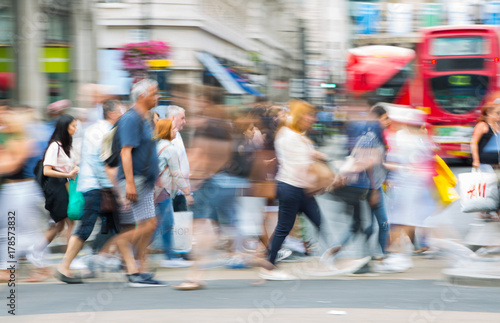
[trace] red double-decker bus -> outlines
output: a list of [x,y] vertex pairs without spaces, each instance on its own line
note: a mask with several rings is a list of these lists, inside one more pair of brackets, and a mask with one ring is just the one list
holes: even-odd
[[427,120],[433,127],[433,140],[440,145],[440,156],[447,158],[470,158],[470,149],[469,145],[474,125],[482,107],[492,96],[496,92],[499,85],[497,75],[498,71],[499,49],[498,27],[481,25],[459,27],[455,26],[426,28],[421,30],[422,38],[416,49],[417,55],[415,76],[411,89],[410,99],[411,105],[422,110],[427,113]]
[[389,46],[365,46],[349,50],[346,69],[346,90],[353,96],[366,98],[370,104],[374,104],[378,102],[383,102],[399,104],[410,104],[409,86],[412,75],[412,66],[416,55],[413,50],[399,47]]
[[499,63],[500,51],[499,28],[495,26],[475,25],[471,26],[450,26],[426,28],[420,31],[421,38],[412,57],[409,51],[398,51],[397,47],[385,46],[368,46],[352,49],[348,55],[346,89],[355,96],[364,96],[370,103],[385,102],[410,105],[427,113],[427,122],[432,125],[433,139],[440,147],[440,155],[444,158],[470,158],[470,142],[472,131],[481,108],[488,100],[492,100],[495,94],[500,92]]

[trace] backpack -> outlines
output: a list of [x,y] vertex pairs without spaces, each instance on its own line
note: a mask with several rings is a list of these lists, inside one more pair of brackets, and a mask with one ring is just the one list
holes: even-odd
[[36,164],[34,168],[35,179],[42,189],[43,192],[44,190],[44,189],[48,179],[48,177],[43,174],[43,167],[44,169],[43,163],[43,159],[40,159]]
[[[45,186],[48,180],[48,177],[44,175],[43,171],[44,167],[43,162],[45,157],[45,153],[44,153],[41,159],[39,159],[35,166],[33,170],[34,172],[36,182],[39,184],[45,196]],[[59,152],[61,148],[61,147],[58,143],[58,149],[57,156],[59,156]],[[48,149],[48,146],[45,151]]]
[[[107,166],[112,167],[118,167],[119,165],[121,149],[121,145],[119,136],[117,133],[120,121],[119,119],[115,124],[113,128],[104,136],[101,146],[100,153],[100,160],[104,162]],[[141,121],[140,125],[140,129],[139,133],[142,134],[143,130],[143,124]],[[125,114],[133,109],[129,109]]]
[[118,122],[104,137],[101,145],[100,154],[100,160],[104,162],[107,165],[111,167],[118,167],[121,148],[120,146],[119,137],[116,133],[117,132]]

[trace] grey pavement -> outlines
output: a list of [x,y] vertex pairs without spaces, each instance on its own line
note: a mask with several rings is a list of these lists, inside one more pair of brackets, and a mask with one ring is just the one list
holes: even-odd
[[[464,287],[446,284],[442,271],[450,267],[450,262],[439,256],[432,259],[416,255],[413,259],[415,267],[402,274],[334,276],[321,278],[299,275],[303,279],[292,282],[268,282],[259,286],[252,285],[258,278],[256,271],[251,269],[241,270],[216,269],[206,272],[207,289],[195,291],[177,291],[169,287],[144,288],[142,289],[126,287],[124,274],[118,273],[107,273],[82,285],[66,285],[53,279],[37,284],[18,284],[16,288],[18,316],[16,320],[27,322],[135,322],[145,320],[149,322],[420,322],[500,322],[500,309],[497,304],[500,297],[500,288]],[[459,203],[455,203],[433,216],[432,222],[448,229],[439,232],[443,237],[457,242],[471,240],[471,228],[477,231],[478,223],[474,214],[461,213]],[[326,239],[320,241],[316,257],[329,245],[334,244],[349,228],[350,218],[341,202],[324,196],[317,197],[322,213]],[[258,235],[264,200],[256,198],[241,198],[240,203],[242,231],[248,235]],[[366,244],[365,237],[357,237],[341,252],[340,257],[359,257],[378,253],[375,233]],[[187,273],[186,269],[158,269],[157,277],[172,284],[183,280]],[[340,148],[342,138],[332,139],[330,145],[321,149],[334,159],[340,158],[344,153]],[[297,273],[302,268],[309,268],[308,263],[280,264],[283,269]],[[7,316],[7,307],[0,311],[0,322],[14,321],[12,316]],[[455,173],[468,172],[468,167],[452,167]],[[307,235],[316,238],[316,231],[308,224]],[[0,298],[5,300],[7,289],[4,284],[0,289]],[[484,234],[473,231],[474,240],[481,239]],[[61,254],[54,254],[53,261],[58,263]],[[371,222],[364,217],[364,226]],[[338,310],[332,315],[327,313],[332,310]],[[490,235],[495,234],[495,230],[490,230]]]
[[[374,280],[354,280],[306,280],[283,282],[269,282],[260,286],[251,285],[252,280],[222,280],[210,281],[208,289],[193,291],[178,291],[169,287],[129,288],[121,281],[93,283],[77,285],[51,284],[20,285],[17,289],[18,315],[107,311],[160,309],[214,309],[259,308],[271,302],[278,308],[357,308],[417,310],[428,307],[435,299],[448,298],[444,311],[461,311],[499,313],[498,300],[500,296],[500,289],[492,288],[471,288],[445,285],[432,280],[402,280],[396,279]],[[7,315],[4,309],[0,315]]]

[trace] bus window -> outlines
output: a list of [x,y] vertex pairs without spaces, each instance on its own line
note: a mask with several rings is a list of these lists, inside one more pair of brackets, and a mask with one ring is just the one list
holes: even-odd
[[490,40],[482,37],[476,36],[472,36],[468,37],[441,37],[432,39],[430,43],[430,55],[437,56],[464,56],[485,55],[490,54]]
[[479,106],[487,91],[489,80],[488,76],[464,74],[440,76],[431,79],[431,88],[437,103],[445,110],[450,113],[457,114],[462,114],[467,113]]
[[372,105],[379,102],[393,103],[398,97],[403,86],[408,83],[413,74],[413,67],[414,61],[412,61],[406,65],[396,74],[385,83],[374,91],[367,94],[367,98],[370,104]]

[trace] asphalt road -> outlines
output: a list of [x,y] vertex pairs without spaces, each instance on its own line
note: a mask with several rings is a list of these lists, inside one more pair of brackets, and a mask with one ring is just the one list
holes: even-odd
[[[403,280],[395,279],[373,280],[340,279],[338,280],[305,280],[285,282],[271,282],[258,286],[251,285],[252,280],[226,280],[210,281],[207,289],[195,291],[178,291],[168,287],[140,288],[128,288],[123,281],[89,283],[80,285],[50,284],[18,285],[17,290],[17,315],[49,314],[54,313],[87,313],[105,311],[168,309],[191,309],[284,308],[323,308],[327,309],[344,308],[389,309],[420,311],[425,310],[480,312],[487,313],[500,313],[498,302],[500,295],[500,288],[476,288],[449,286],[433,280]],[[0,316],[8,316],[5,304],[0,312]],[[2,288],[2,296],[6,288]]]

